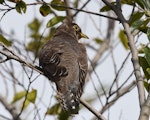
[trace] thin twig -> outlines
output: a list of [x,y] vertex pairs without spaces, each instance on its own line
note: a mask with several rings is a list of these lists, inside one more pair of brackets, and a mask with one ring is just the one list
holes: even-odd
[[[84,3],[84,5],[79,9],[81,10],[92,0],[86,0],[88,1]],[[79,12],[80,11],[75,11],[77,12],[72,16],[75,17]]]
[[[37,68],[37,67],[32,64],[27,62],[23,59],[21,58],[15,53],[7,47],[2,43],[0,43],[1,46],[6,49],[9,53],[3,52],[5,51],[0,51],[0,53],[4,55],[10,59],[12,59],[18,61],[20,63],[24,63],[22,64],[40,73],[41,74],[43,74],[43,72],[38,69]],[[86,107],[93,113],[97,115],[98,118],[104,118],[101,116],[102,115],[97,112],[99,111],[96,111],[93,107],[88,105],[82,100],[81,99],[81,103]],[[18,119],[19,117],[22,113],[25,102],[27,98],[27,93],[23,104],[23,106],[21,111],[18,115]],[[31,84],[31,82],[28,87],[28,90],[26,91],[28,91]],[[100,119],[103,120],[107,120],[105,119]],[[14,56],[11,55],[12,53],[13,55]],[[33,79],[32,83],[34,81]]]
[[[21,58],[21,57],[19,57],[20,56],[15,53],[2,43],[0,42],[0,46],[1,46],[10,52],[8,53],[2,50],[0,50],[0,53],[9,58],[9,59],[12,59],[17,61],[23,64],[23,65],[28,66],[29,68],[33,69],[41,74],[45,74],[37,68],[37,66],[34,65]],[[10,53],[12,53],[10,54]],[[11,54],[13,54],[11,55]]]
[[150,92],[146,101],[142,107],[139,118],[139,120],[149,120],[150,110]]
[[[73,10],[86,13],[95,15],[103,17],[114,20],[119,21],[119,19],[117,18],[112,17],[98,13],[92,12],[93,11],[88,11],[76,8],[63,6],[64,5],[60,5],[48,3],[47,4],[55,6],[64,8]],[[27,6],[40,5],[44,4],[46,3],[40,2],[36,2],[34,3],[26,4]],[[9,10],[10,11],[15,9],[15,7],[12,7],[4,10],[8,11]]]
[[12,116],[13,118],[13,120],[21,120],[21,118],[16,116],[19,114],[17,113],[15,107],[11,104],[7,103],[4,97],[0,95],[0,101],[8,111]]
[[91,106],[85,101],[81,99],[80,98],[80,102],[90,111],[100,120],[106,120],[106,118],[95,109]]
[[110,102],[106,102],[106,105],[101,109],[100,113],[102,113],[111,106],[122,96],[129,92],[135,87],[136,83],[134,80],[132,83],[130,83],[127,87],[123,88],[116,93],[120,93],[116,95]]
[[126,33],[128,39],[129,45],[131,51],[132,57],[132,62],[135,74],[135,78],[136,76],[138,90],[139,98],[140,107],[142,107],[142,106],[145,102],[145,93],[144,88],[143,81],[140,69],[140,66],[138,60],[138,50],[136,48],[134,41],[134,37],[131,33],[130,27],[128,22],[124,17],[121,11],[115,6],[110,3],[106,0],[102,0],[103,2],[115,12],[118,17],[118,18],[122,24]]

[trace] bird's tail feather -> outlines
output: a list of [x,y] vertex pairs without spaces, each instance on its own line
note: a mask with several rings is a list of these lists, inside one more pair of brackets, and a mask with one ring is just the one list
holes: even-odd
[[78,114],[79,107],[79,103],[80,103],[79,99],[73,92],[69,91],[65,94],[61,94],[63,93],[58,92],[58,94],[57,98],[61,105],[64,110],[70,112],[72,114]]

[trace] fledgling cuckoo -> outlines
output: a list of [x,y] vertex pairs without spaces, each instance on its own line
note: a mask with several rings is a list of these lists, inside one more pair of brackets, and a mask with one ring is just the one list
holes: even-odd
[[44,73],[51,81],[55,82],[57,89],[57,97],[60,103],[64,110],[69,111],[73,114],[73,113],[77,113],[76,110],[79,106],[81,96],[83,91],[83,87],[85,82],[85,78],[87,73],[87,57],[86,50],[83,44],[79,43],[78,39],[83,38],[88,38],[87,36],[82,33],[80,27],[69,19],[65,19],[63,23],[57,28],[52,39],[47,42],[42,48],[40,52],[39,59],[39,64],[42,69]]

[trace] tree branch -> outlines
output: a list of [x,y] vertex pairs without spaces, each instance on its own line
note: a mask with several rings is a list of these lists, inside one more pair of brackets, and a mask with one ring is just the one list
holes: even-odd
[[[115,92],[117,93],[115,97],[110,100],[112,101],[108,101],[108,98],[106,102],[106,103],[102,108],[99,113],[103,114],[101,113],[103,113],[109,108],[116,103],[117,100],[121,97],[129,92],[135,87],[136,83],[134,80],[132,83],[131,83],[127,86],[121,89],[117,89],[119,90]],[[95,115],[92,119],[93,120],[97,119],[96,118]],[[112,96],[107,97],[109,98]]]
[[39,71],[38,67],[26,61],[20,57],[6,46],[2,43],[0,41],[0,46],[1,46],[7,50],[8,52],[3,51],[5,50],[0,50],[0,53],[5,56],[8,57],[6,58],[10,60],[11,59],[18,61],[18,62],[23,64],[23,65],[27,66],[32,69],[33,69],[39,73],[41,74],[45,74],[40,70]]
[[134,80],[132,83],[131,83],[127,86],[123,88],[116,92],[118,93],[110,102],[106,103],[106,104],[102,109],[100,112],[102,113],[115,103],[118,99],[129,92],[135,87],[136,83]]
[[139,120],[149,120],[150,110],[150,92],[146,101],[143,105],[140,113]]
[[131,33],[129,25],[127,22],[123,22],[122,20],[122,23],[124,27],[124,29],[126,33],[127,37],[129,41],[129,44],[132,56],[132,61],[134,69],[135,74],[134,72],[137,82],[138,91],[139,95],[139,99],[140,107],[142,107],[143,103],[144,105],[145,99],[145,94],[143,80],[140,69],[140,67],[138,59],[138,50],[137,50],[134,42],[134,38],[132,34]]
[[123,26],[128,39],[129,45],[131,51],[132,57],[132,62],[134,70],[137,83],[138,90],[139,96],[139,100],[140,106],[141,108],[144,103],[145,101],[145,93],[144,89],[143,80],[140,69],[140,66],[138,60],[138,50],[136,48],[134,41],[134,37],[131,33],[130,27],[127,21],[124,17],[121,11],[115,6],[110,3],[106,0],[102,0],[103,2],[115,12]]
[[[70,9],[66,9],[66,16],[72,17],[73,15]],[[70,0],[64,0],[66,7],[71,7],[69,6],[70,4]]]
[[100,119],[98,120],[106,120],[106,118],[99,113],[96,109],[91,106],[85,101],[81,99],[80,100],[81,104],[83,105],[90,111],[98,118]]
[[[108,18],[113,20],[120,21],[116,18],[108,16],[98,13],[92,12],[93,11],[88,11],[76,8],[70,7],[66,6],[68,7],[65,6],[53,4],[47,3],[49,5],[57,6],[58,7],[62,7],[67,9],[74,10],[79,12],[83,12],[89,14],[91,14],[103,17]],[[25,4],[28,6],[38,5],[47,4],[44,2],[34,2],[36,3]],[[7,11],[15,10],[15,7],[9,7],[11,8],[1,9],[0,7],[0,10]]]
[[21,120],[21,118],[16,116],[18,116],[18,114],[15,108],[12,104],[7,103],[4,97],[0,95],[0,102],[3,104],[6,109],[7,111],[8,109],[8,112],[12,115],[13,119],[14,120]]
[[[79,9],[81,10],[92,0],[87,0],[87,2]],[[78,11],[72,16],[74,17],[80,12]]]
[[108,50],[111,37],[111,34],[114,29],[115,23],[116,22],[110,19],[108,19],[108,23],[107,34],[104,40],[104,41],[101,46],[100,45],[97,51],[96,50],[96,55],[94,57],[91,61],[91,66],[89,67],[89,71],[87,75],[86,80],[90,79],[89,78],[89,77],[97,65],[97,63],[105,52],[107,50]]
[[[4,51],[0,50],[0,53],[7,57],[7,59],[8,57],[10,61],[11,59],[19,62],[20,63],[21,63],[26,66],[38,72],[43,75],[45,74],[37,68],[39,67],[33,65],[33,64],[30,63],[25,61],[25,60],[20,57],[6,46],[2,43],[0,41],[0,45],[8,51],[8,53]],[[83,100],[81,100],[81,104],[82,104],[89,110],[99,118],[102,120],[107,120],[105,119],[104,118],[100,113],[97,112],[99,111],[97,111],[91,106]],[[20,117],[18,115],[14,117]],[[20,118],[16,119],[16,120],[20,120],[18,119]]]

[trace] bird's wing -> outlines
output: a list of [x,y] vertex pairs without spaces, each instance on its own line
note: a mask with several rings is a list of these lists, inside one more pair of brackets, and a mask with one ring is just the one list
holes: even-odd
[[[85,83],[85,79],[87,71],[87,57],[85,47],[83,45],[77,44],[80,46],[76,46],[76,48],[78,51],[75,55],[75,52],[71,54],[72,53],[68,53],[67,57],[64,62],[67,61],[68,61],[69,64],[66,64],[66,66],[69,70],[68,71],[68,76],[65,77],[61,80],[57,82],[58,94],[57,98],[60,102],[63,108],[68,111],[68,110],[75,114],[76,113],[79,106],[80,100],[81,95],[82,95],[84,83]],[[69,57],[71,58],[68,58]],[[66,60],[67,59],[69,60]]]
[[84,46],[85,45],[79,44],[80,46],[81,51],[79,55],[78,61],[79,67],[79,80],[82,88],[83,88],[85,81],[86,76],[88,67],[87,58],[86,50]]
[[52,42],[47,42],[49,43],[45,44],[43,48],[41,49],[39,59],[40,66],[41,66],[45,75],[52,81],[53,81],[60,80],[58,79],[62,76],[66,76],[67,75],[67,71],[65,67],[59,65],[60,61],[61,54],[63,53],[62,45],[54,44],[50,43]]

